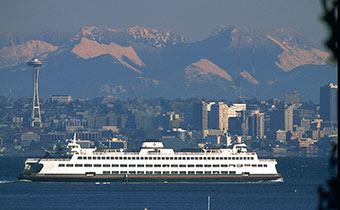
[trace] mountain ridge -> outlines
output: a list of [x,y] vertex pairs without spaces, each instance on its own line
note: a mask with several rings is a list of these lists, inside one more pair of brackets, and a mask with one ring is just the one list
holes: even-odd
[[[235,91],[234,82],[239,68],[243,94],[247,97],[251,97],[253,85],[267,93],[258,97],[274,96],[281,91],[271,88],[277,85],[284,87],[289,86],[289,75],[295,75],[294,81],[302,81],[295,86],[304,93],[311,89],[311,80],[321,83],[334,82],[335,70],[313,70],[313,78],[309,78],[306,86],[304,75],[295,72],[309,72],[303,69],[312,66],[324,66],[328,69],[335,69],[326,62],[327,53],[319,49],[299,34],[291,30],[279,29],[271,33],[265,33],[259,30],[247,27],[219,26],[204,40],[193,42],[186,42],[183,36],[174,34],[170,31],[163,31],[136,26],[125,29],[102,28],[95,26],[87,26],[70,36],[61,33],[60,38],[51,34],[51,39],[46,35],[37,34],[42,40],[26,40],[25,37],[35,38],[32,36],[23,35],[21,40],[19,33],[12,39],[0,34],[0,78],[0,82],[8,77],[13,78],[8,71],[20,77],[20,72],[29,70],[24,64],[33,57],[37,57],[43,61],[41,85],[46,85],[42,79],[56,77],[54,88],[45,87],[45,91],[50,91],[50,95],[55,93],[86,95],[93,97],[97,95],[113,95],[117,97],[148,97],[152,96],[177,97],[208,96],[233,98]],[[0,94],[10,96],[31,95],[26,89],[21,94],[18,88],[4,81],[0,88]],[[63,83],[70,84],[75,77],[82,82],[77,82],[79,87],[72,86],[65,87]],[[27,80],[27,86],[30,87],[31,80]],[[16,38],[25,42],[15,42]],[[46,42],[50,40],[57,45]],[[94,83],[89,86],[85,83]],[[86,90],[91,86],[91,91]],[[75,87],[77,91],[70,89]]]

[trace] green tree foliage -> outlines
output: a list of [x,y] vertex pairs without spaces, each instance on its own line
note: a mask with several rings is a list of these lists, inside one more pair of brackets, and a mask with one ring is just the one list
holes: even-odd
[[337,62],[339,58],[339,48],[338,44],[339,34],[338,11],[338,0],[321,0],[321,4],[323,9],[323,13],[321,17],[321,20],[325,23],[329,30],[329,36],[325,42],[325,43],[327,47],[331,52],[331,61],[337,63]]
[[[339,181],[337,172],[338,166],[338,145],[337,141],[333,144],[332,148],[330,160],[330,174],[331,176],[327,182],[327,186],[320,186],[318,190],[320,199],[319,208],[320,210],[331,209],[339,209],[338,193],[339,185]],[[339,57],[339,48],[338,44],[339,34],[338,11],[338,0],[321,0],[321,4],[323,9],[323,13],[321,17],[323,21],[324,21],[328,28],[330,33],[328,38],[325,42],[326,46],[330,50],[331,54],[331,61],[337,64]]]

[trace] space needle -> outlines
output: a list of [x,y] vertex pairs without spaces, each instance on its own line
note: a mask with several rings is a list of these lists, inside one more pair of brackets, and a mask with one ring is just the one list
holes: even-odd
[[33,89],[34,91],[33,96],[33,100],[32,119],[32,127],[40,127],[41,129],[42,125],[41,116],[39,98],[38,89],[39,71],[39,70],[43,63],[36,58],[34,58],[26,64],[33,69]]

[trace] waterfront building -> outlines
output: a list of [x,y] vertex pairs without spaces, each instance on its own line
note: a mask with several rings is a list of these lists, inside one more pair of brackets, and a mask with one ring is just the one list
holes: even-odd
[[52,102],[64,103],[68,103],[71,102],[72,98],[71,96],[67,95],[52,95],[50,98]]
[[21,145],[25,147],[30,146],[33,141],[36,142],[40,141],[40,135],[38,133],[32,132],[26,132],[22,134],[21,135]]
[[170,112],[169,115],[169,123],[168,127],[171,129],[175,128],[179,128],[180,126],[180,118],[179,114],[173,113],[175,112]]
[[287,137],[287,132],[283,130],[280,130],[280,129],[276,131],[276,140],[282,143],[286,143]]

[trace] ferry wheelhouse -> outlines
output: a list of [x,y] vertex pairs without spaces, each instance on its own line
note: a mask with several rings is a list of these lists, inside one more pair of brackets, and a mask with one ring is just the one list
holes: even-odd
[[246,182],[269,181],[282,181],[281,175],[277,172],[276,167],[277,162],[273,159],[259,159],[255,152],[248,152],[245,144],[235,144],[231,148],[219,149],[203,149],[198,152],[176,152],[172,149],[165,149],[161,141],[152,141],[143,142],[142,146],[139,152],[127,152],[123,150],[101,150],[94,148],[82,148],[76,141],[75,137],[67,146],[68,152],[62,156],[41,158],[28,158],[25,163],[25,168],[23,173],[18,176],[19,180],[38,181],[105,182]]

